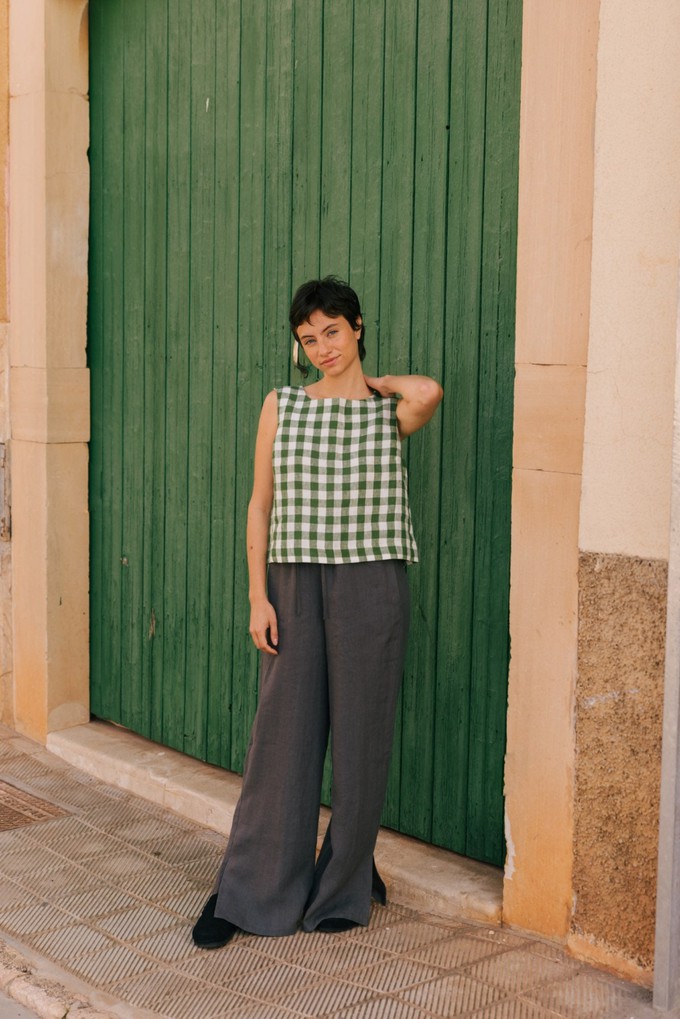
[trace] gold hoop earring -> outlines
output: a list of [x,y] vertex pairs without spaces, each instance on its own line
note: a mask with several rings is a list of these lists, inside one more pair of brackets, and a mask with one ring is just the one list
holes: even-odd
[[294,339],[293,344],[293,362],[295,367],[298,368],[300,367],[299,352],[299,341]]

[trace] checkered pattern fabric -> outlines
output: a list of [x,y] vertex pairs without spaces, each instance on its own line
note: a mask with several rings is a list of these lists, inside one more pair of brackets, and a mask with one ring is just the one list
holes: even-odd
[[406,471],[402,460],[396,413],[397,397],[358,400],[340,398],[312,399],[301,386],[278,389],[278,427],[273,448],[274,494],[269,540],[269,562],[309,562],[335,564],[394,558],[416,563],[417,551],[409,510]]

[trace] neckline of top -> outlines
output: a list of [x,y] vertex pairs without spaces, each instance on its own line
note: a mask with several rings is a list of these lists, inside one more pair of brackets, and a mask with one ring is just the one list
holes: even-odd
[[377,398],[379,394],[374,391],[372,391],[368,397],[358,398],[350,398],[337,396],[317,397],[308,394],[305,387],[301,386],[299,388],[307,400],[314,402],[328,402],[337,401],[345,403],[359,403],[368,402]]

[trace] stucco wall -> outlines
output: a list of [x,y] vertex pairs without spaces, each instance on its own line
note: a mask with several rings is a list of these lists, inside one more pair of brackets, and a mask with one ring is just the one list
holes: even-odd
[[7,196],[6,192],[9,130],[9,75],[8,4],[3,2],[0,6],[0,721],[10,725],[13,721],[12,655],[10,509],[10,496],[8,454],[9,425],[8,392],[9,387],[8,352],[7,237]]
[[581,550],[668,559],[675,340],[680,226],[680,3],[675,0],[601,0],[598,60],[590,322],[580,535]]

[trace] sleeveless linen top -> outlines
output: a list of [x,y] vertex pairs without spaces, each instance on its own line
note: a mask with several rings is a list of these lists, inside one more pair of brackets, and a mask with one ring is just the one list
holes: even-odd
[[417,562],[418,557],[409,508],[406,469],[403,465],[396,413],[397,398],[377,396],[361,400],[339,398],[311,399],[302,387],[278,388],[278,425],[273,448],[274,499],[271,516],[268,555],[269,562],[308,562],[334,564],[391,559]]

